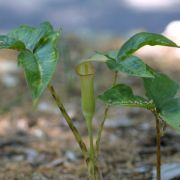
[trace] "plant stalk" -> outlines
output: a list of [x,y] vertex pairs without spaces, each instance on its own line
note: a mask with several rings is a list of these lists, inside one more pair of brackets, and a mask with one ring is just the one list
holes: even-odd
[[161,147],[160,142],[161,144],[160,139],[161,135],[160,128],[160,121],[158,116],[157,114],[155,115],[156,119],[156,174],[157,180],[161,180]]
[[60,97],[56,92],[53,86],[49,84],[48,87],[51,94],[55,102],[62,114],[66,121],[74,136],[77,142],[78,143],[84,157],[84,160],[85,158],[87,165],[88,163],[88,153],[85,143],[84,143],[80,134],[76,127],[74,125],[71,118],[70,117],[67,112],[62,102],[61,101]]
[[96,161],[96,157],[94,149],[93,138],[93,132],[92,119],[86,119],[88,131],[89,141],[89,164],[88,168],[89,176],[90,179],[95,180],[96,172],[95,173]]
[[108,113],[109,109],[109,105],[107,105],[104,111],[104,116],[99,128],[98,131],[96,143],[96,153],[98,157],[100,146],[100,142],[102,134],[102,132],[104,128],[104,124],[107,118]]
[[[103,119],[98,130],[96,142],[96,155],[98,156],[99,151],[100,147],[100,142],[102,134],[102,132],[104,128],[105,121],[106,121],[109,110],[109,107],[111,106],[107,105],[104,111],[104,114]],[[113,86],[115,86],[117,81],[118,73],[119,72],[115,71],[114,74]]]

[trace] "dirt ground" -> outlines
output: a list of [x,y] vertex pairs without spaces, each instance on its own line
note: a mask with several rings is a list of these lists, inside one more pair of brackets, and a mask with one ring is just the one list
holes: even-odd
[[[66,180],[87,179],[85,163],[84,162],[80,151],[70,131],[61,116],[50,113],[34,112],[23,111],[24,106],[19,106],[17,107],[13,107],[9,113],[3,113],[0,117],[0,155],[1,159],[0,164],[0,179],[6,180],[32,180],[47,180]],[[130,179],[135,180],[152,179],[152,171],[155,166],[155,137],[154,122],[150,113],[147,112],[140,109],[136,109],[130,112],[129,110],[123,109],[120,111],[116,109],[112,114],[122,114],[111,120],[108,118],[105,130],[103,134],[99,159],[102,175],[104,180]],[[180,163],[180,135],[168,128],[165,134],[162,138],[161,144],[162,148],[162,163]],[[82,119],[80,121],[74,118],[75,124],[80,130],[87,144],[87,131]],[[97,123],[95,123],[95,128],[97,127]]]

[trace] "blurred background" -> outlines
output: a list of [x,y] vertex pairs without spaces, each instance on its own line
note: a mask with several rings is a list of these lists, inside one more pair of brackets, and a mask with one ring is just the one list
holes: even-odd
[[126,35],[130,32],[144,29],[149,31],[158,32],[162,32],[167,24],[171,21],[178,20],[179,16],[179,8],[180,2],[177,0],[153,0],[149,1],[139,0],[113,0],[111,1],[105,0],[102,1],[98,0],[34,0],[30,1],[16,0],[12,2],[11,0],[5,0],[7,1],[0,0],[0,22],[1,30],[4,31],[14,28],[21,24],[25,24],[36,25],[45,20],[52,22],[52,24],[58,28],[62,27],[65,33],[70,32],[79,34],[84,33],[97,33],[101,34],[104,33],[120,35],[124,34]]
[[[180,44],[180,0],[110,0],[33,0],[29,1],[21,0],[0,0],[0,33],[4,34],[22,24],[27,24],[31,26],[36,26],[44,21],[50,21],[56,29],[62,29],[63,32],[59,46],[60,55],[60,60],[54,77],[52,81],[58,92],[61,96],[68,111],[77,127],[80,131],[84,138],[85,142],[88,142],[86,126],[81,112],[80,103],[80,90],[78,78],[75,74],[74,67],[80,60],[88,57],[96,51],[103,52],[120,48],[124,41],[137,32],[146,31],[160,33]],[[54,104],[48,91],[45,91],[36,109],[32,109],[32,103],[31,94],[28,90],[22,69],[18,67],[16,62],[17,52],[10,50],[0,50],[0,159],[0,179],[16,179],[20,180],[29,179],[50,179],[54,180],[63,179],[86,179],[86,168],[78,147],[65,121]],[[151,179],[155,177],[155,128],[153,116],[148,112],[142,109],[136,108],[132,109],[113,107],[110,111],[106,122],[101,144],[100,165],[105,180],[128,179],[138,180]],[[146,46],[137,52],[137,55],[141,57],[144,61],[159,71],[165,72],[180,83],[180,50],[175,48],[161,47],[150,47]],[[180,179],[180,133],[168,127],[162,139],[162,162],[163,180]],[[96,68],[95,89],[97,95],[107,88],[112,85],[112,74],[105,65],[99,64],[95,64]],[[118,82],[124,82],[132,86],[136,94],[143,94],[142,82],[137,78],[128,77],[124,74],[119,74],[118,78]],[[94,130],[96,134],[99,123],[103,117],[103,111],[104,107],[103,103],[97,101],[97,109],[94,121]]]

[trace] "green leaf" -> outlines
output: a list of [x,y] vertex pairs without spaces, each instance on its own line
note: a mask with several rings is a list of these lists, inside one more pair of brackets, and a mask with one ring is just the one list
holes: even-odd
[[108,59],[115,60],[117,59],[118,51],[119,50],[112,50],[114,51],[110,51],[104,54]]
[[41,79],[41,69],[39,65],[37,60],[33,54],[33,53],[27,50],[25,50],[19,53],[18,58],[19,63],[24,69],[26,77],[26,78],[28,85],[32,91],[33,93],[33,98],[35,98],[37,97],[39,93],[39,89],[42,83]]
[[118,51],[111,51],[105,54],[98,52],[95,54],[86,59],[81,60],[77,65],[77,66],[86,62],[98,62],[105,63],[113,59],[115,60],[116,57],[114,56],[116,56]]
[[175,98],[177,99],[170,99],[163,104],[161,105],[160,110],[160,116],[166,123],[172,127],[177,130],[180,130],[180,98]]
[[57,51],[56,47],[57,39],[58,41],[60,35],[59,32],[52,32],[47,35],[48,36],[43,37],[43,41],[42,42],[36,49],[33,53],[28,50],[21,52],[18,58],[19,63],[23,66],[27,79],[28,84],[32,91],[32,94],[34,101],[38,101],[37,100],[47,86],[51,79],[56,67],[58,58],[58,49]]
[[179,85],[174,81],[170,79],[167,75],[160,73],[156,73],[155,77],[150,79],[151,78],[144,78],[144,85],[146,93],[146,95],[151,101],[152,99],[158,108],[159,108],[161,104],[169,99],[173,98],[176,94],[179,87]]
[[131,56],[127,57],[124,61],[118,61],[118,62],[114,60],[110,60],[106,62],[106,63],[109,68],[110,69],[114,71],[120,71],[127,74],[131,76],[146,77],[152,78],[154,77],[153,75],[146,64],[139,58],[135,56]]
[[121,60],[125,59],[126,57],[131,55],[136,51],[142,47],[146,45],[150,45],[152,46],[156,45],[167,46],[174,47],[178,47],[175,43],[162,35],[158,34],[145,32],[140,32],[142,33],[138,33],[133,36],[127,41],[126,41],[120,49],[118,53],[117,58],[118,61]]
[[0,37],[0,49],[8,49],[21,50],[25,49],[25,45],[20,41],[13,38],[8,37],[8,36],[3,35],[1,36]]
[[53,29],[49,22],[45,22],[41,24],[36,28],[25,25],[22,25],[18,28],[8,33],[8,37],[11,38],[15,39],[24,43],[27,49],[33,51],[33,50],[42,37],[46,35],[48,33],[52,31],[53,31]]
[[134,95],[132,89],[126,85],[124,84],[119,84],[109,89],[102,94],[97,97],[106,103],[106,104],[113,105],[117,105],[131,107],[140,107],[150,109],[154,108],[154,104],[152,102],[145,99],[143,97],[137,96]]
[[116,50],[114,51],[110,51],[105,53],[97,52],[95,54],[84,60],[83,58],[82,62],[81,60],[79,64],[86,62],[102,62],[104,63],[110,60],[115,60],[117,56],[118,51]]
[[34,102],[37,101],[39,97],[47,86],[51,79],[56,67],[58,58],[57,41],[59,39],[60,33],[53,30],[51,24],[45,21],[36,28],[25,25],[23,25],[7,34],[7,36],[0,36],[0,48],[4,48],[15,49],[20,52],[18,56],[18,62],[24,69],[28,85],[31,89]]
[[168,76],[160,73],[156,73],[155,76],[155,78],[151,79],[144,78],[144,86],[146,91],[146,95],[149,99],[150,100],[152,99],[155,104],[156,108],[157,111],[162,119],[168,124],[172,127],[178,130],[180,130],[180,99],[175,99],[174,97],[176,94],[179,87],[177,83],[169,78]]
[[86,62],[103,62],[103,63],[109,60],[104,54],[101,54],[97,53],[92,56],[84,60],[80,61],[79,65],[80,64]]

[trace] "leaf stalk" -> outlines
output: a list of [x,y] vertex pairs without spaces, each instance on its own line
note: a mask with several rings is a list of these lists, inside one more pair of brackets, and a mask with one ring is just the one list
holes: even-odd
[[62,114],[66,121],[74,136],[77,142],[78,143],[84,157],[86,161],[87,164],[88,162],[88,153],[87,148],[84,142],[83,141],[81,136],[79,132],[75,126],[74,125],[71,118],[70,117],[67,112],[62,102],[61,103],[61,99],[60,97],[56,92],[53,86],[49,84],[48,87],[49,90],[55,102]]

